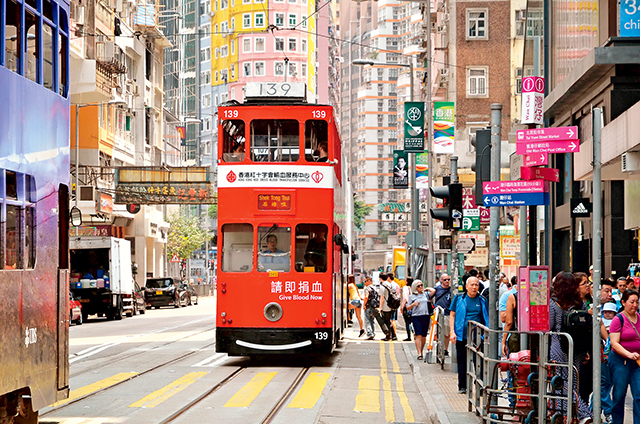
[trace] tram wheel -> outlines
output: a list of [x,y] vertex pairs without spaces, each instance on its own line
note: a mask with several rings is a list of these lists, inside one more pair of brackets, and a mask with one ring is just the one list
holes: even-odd
[[21,397],[19,405],[19,414],[14,418],[13,423],[16,424],[38,424],[38,411],[33,411],[32,406],[31,397]]

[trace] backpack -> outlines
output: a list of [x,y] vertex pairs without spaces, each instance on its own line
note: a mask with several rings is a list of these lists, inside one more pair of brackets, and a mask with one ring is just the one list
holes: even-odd
[[386,303],[388,307],[392,310],[396,310],[400,307],[401,301],[401,299],[400,294],[393,290],[389,284],[383,284],[383,286],[387,291],[390,295],[386,297]]
[[[561,332],[567,333],[572,336],[574,347],[574,354],[582,354],[591,350],[592,346],[592,316],[587,310],[579,309],[574,306],[562,313]],[[568,339],[560,336],[560,343],[563,351],[568,353]]]
[[365,308],[372,308],[377,309],[380,305],[380,299],[379,294],[376,288],[372,285],[369,286],[369,291],[367,305],[365,305]]

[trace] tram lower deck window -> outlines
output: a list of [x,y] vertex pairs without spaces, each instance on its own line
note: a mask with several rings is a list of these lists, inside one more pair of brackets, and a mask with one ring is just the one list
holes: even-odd
[[224,224],[222,227],[223,247],[222,258],[222,272],[250,272],[253,267],[253,228],[251,224]]
[[327,226],[323,224],[300,224],[296,226],[296,237],[295,256],[296,260],[295,267],[298,272],[327,272],[327,235],[328,233]]
[[264,272],[272,271],[287,272],[291,270],[291,227],[274,226],[262,226],[258,228],[258,241],[259,245],[258,262],[258,272]]
[[4,222],[0,222],[0,269],[12,270],[19,269],[31,269],[35,268],[36,252],[34,241],[36,233],[35,210],[35,183],[33,178],[28,175],[0,169],[0,182],[4,182],[0,187],[0,199],[4,199],[0,204],[0,217],[4,214],[5,218]]

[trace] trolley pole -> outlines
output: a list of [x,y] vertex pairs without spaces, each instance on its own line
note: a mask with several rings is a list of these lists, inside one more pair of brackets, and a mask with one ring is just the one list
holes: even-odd
[[600,322],[598,318],[600,314],[601,300],[601,241],[602,233],[601,224],[602,206],[601,177],[601,142],[602,108],[596,108],[592,109],[593,123],[592,121],[593,134],[593,227],[592,231],[593,241],[592,245],[593,255],[593,276],[594,296],[593,303],[593,341],[592,357],[593,369],[593,424],[601,424],[601,355],[600,348],[601,344],[600,329]]
[[[489,328],[492,330],[498,330],[498,284],[500,251],[499,248],[499,207],[490,207],[490,257],[489,280],[490,284],[488,310],[489,308]],[[490,105],[491,111],[491,181],[500,181],[501,177],[501,115],[502,105],[495,103]],[[488,353],[490,359],[498,359],[498,342],[497,333],[491,331],[490,335],[489,346],[490,350]]]

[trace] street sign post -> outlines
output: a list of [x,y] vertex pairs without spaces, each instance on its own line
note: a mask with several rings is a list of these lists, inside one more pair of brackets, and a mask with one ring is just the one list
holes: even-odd
[[555,182],[559,182],[559,170],[552,168],[538,168],[522,167],[520,173],[522,180],[542,180]]
[[570,127],[556,127],[520,130],[517,131],[517,143],[528,142],[557,141],[578,140],[578,131],[577,126],[572,126]]
[[541,205],[549,205],[549,192],[530,192],[528,193],[497,194],[485,194],[483,197],[484,204],[488,207],[501,206],[518,206]]
[[467,253],[472,251],[475,250],[475,240],[472,238],[459,238],[456,244],[456,245],[458,252]]
[[524,163],[524,156],[513,153],[510,157],[510,180],[521,180],[521,168]]
[[538,141],[518,143],[516,145],[516,154],[529,154],[546,153],[550,154],[565,153],[578,153],[580,150],[580,145],[579,140],[570,140],[568,141],[554,141],[538,142]]
[[538,153],[536,154],[531,154],[523,155],[524,161],[523,165],[526,167],[539,166],[543,166],[548,165],[548,153]]
[[522,106],[521,121],[522,124],[543,124],[543,113],[544,95],[545,81],[543,77],[531,76],[522,78],[522,94],[521,102]]
[[462,226],[461,230],[466,231],[480,231],[480,210],[476,208],[471,209],[464,209],[463,212]]

